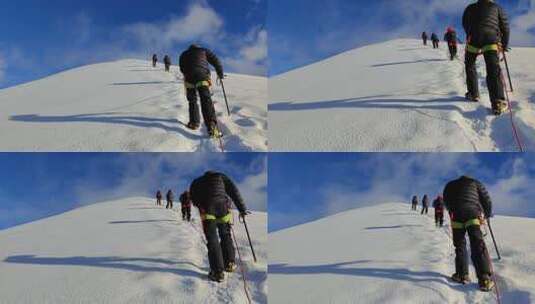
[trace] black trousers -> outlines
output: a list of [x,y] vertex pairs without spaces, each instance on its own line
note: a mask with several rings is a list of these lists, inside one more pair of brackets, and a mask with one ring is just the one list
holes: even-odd
[[170,71],[170,65],[169,64],[165,64],[165,71],[168,72]]
[[457,46],[455,45],[448,45],[450,56],[450,60],[454,60],[457,55]]
[[229,263],[235,263],[235,250],[232,239],[231,232],[231,228],[230,224],[218,223],[213,220],[205,220],[203,223],[204,232],[206,237],[207,242],[208,256],[211,271],[219,272],[223,271],[225,266]]
[[191,221],[191,207],[183,207],[181,208],[182,216],[183,220]]
[[443,225],[444,219],[444,215],[443,213],[439,213],[435,212],[435,224],[438,226],[442,227]]
[[437,41],[433,41],[433,48],[439,48],[439,42]]
[[[484,58],[486,65],[486,69],[487,75],[486,80],[493,109],[495,109],[497,99],[498,100],[505,100],[504,85],[501,78],[501,68],[499,62],[498,51],[488,51],[484,53]],[[478,54],[466,52],[465,57],[465,63],[467,86],[468,92],[473,96],[479,96],[478,76],[476,66],[476,62]]]
[[197,101],[197,92],[200,97],[201,108],[204,121],[207,128],[210,128],[210,126],[217,123],[216,113],[211,97],[211,93],[209,87],[203,86],[196,89],[190,88],[187,89],[187,99],[189,103],[189,114],[191,123],[200,124],[199,107]]
[[490,263],[489,256],[480,226],[476,225],[473,225],[466,228],[458,229],[453,229],[453,241],[455,249],[456,257],[455,259],[456,273],[463,275],[468,275],[468,260],[465,235],[467,232],[470,240],[471,256],[472,262],[474,266],[479,280],[490,278],[492,274],[490,268]]
[[423,43],[426,47],[427,43],[427,39],[423,39]]
[[411,210],[417,210],[417,204],[412,204]]
[[162,205],[161,200],[161,198],[157,198],[156,206],[157,205]]
[[171,200],[167,200],[166,210],[167,209],[172,209],[173,207],[173,201]]
[[421,214],[428,214],[428,206],[423,206],[421,212]]

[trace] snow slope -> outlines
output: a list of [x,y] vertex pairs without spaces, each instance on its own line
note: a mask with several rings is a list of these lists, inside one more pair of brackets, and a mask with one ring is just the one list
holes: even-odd
[[[204,127],[198,131],[191,131],[185,127],[189,119],[187,102],[181,74],[176,66],[172,67],[171,73],[166,73],[160,65],[154,70],[149,62],[140,60],[123,60],[85,66],[22,85],[0,91],[0,150],[7,151],[163,151],[219,151],[219,146],[207,138]],[[266,131],[267,127],[267,80],[263,77],[229,74],[225,82],[232,114],[228,118],[221,87],[214,85],[213,89],[220,126],[225,135],[224,146],[226,151],[267,151]]]
[[[488,114],[491,107],[484,79],[485,75],[484,59],[479,58],[482,103],[468,103],[463,99],[466,91],[464,65],[461,60],[449,61],[446,44],[442,43],[439,51],[425,46],[418,40],[400,39],[358,48],[319,62],[269,79],[269,132],[270,150],[277,151],[517,151],[517,145],[513,139],[510,118],[506,115],[496,118]],[[522,136],[526,150],[535,150],[535,60],[535,48],[514,48],[507,57],[511,68],[515,92],[512,97],[516,125]],[[459,56],[464,59],[464,47],[460,46]]]
[[[178,213],[154,206],[152,199],[140,198],[130,198],[91,205],[56,216],[9,229],[0,231],[0,304],[21,303],[221,303],[247,303],[240,272],[233,273],[221,285],[208,281],[206,275],[209,270],[206,249],[204,244],[197,212],[193,213],[197,220],[193,225],[178,218]],[[255,303],[267,303],[267,288],[266,213],[254,212],[248,220],[259,262],[254,264],[248,245],[243,227],[238,224],[235,228],[240,250],[243,256],[251,295]]]
[[[483,293],[478,290],[474,270],[471,265],[470,274],[474,283],[464,286],[452,283],[447,279],[454,271],[454,253],[448,233],[450,227],[436,228],[432,219],[433,209],[427,217],[411,211],[409,204],[391,203],[352,210],[288,229],[269,234],[269,274],[268,283],[270,287],[269,303],[482,303],[496,303],[495,293]],[[502,260],[493,259],[503,303],[523,304],[535,302],[535,219],[500,216],[496,216],[492,223],[500,248]],[[489,235],[486,240],[491,256],[496,257]]]

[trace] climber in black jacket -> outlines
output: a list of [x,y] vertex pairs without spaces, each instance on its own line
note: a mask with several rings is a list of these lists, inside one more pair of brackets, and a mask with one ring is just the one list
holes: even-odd
[[224,271],[228,272],[232,272],[236,269],[235,260],[235,249],[232,240],[231,234],[232,214],[230,208],[232,201],[237,208],[241,217],[245,217],[248,213],[240,193],[238,189],[229,177],[222,173],[209,171],[202,176],[194,180],[190,187],[190,194],[193,205],[197,207],[201,215],[203,227],[207,242],[208,254],[210,269],[209,278],[214,281],[221,282],[224,278]]
[[467,37],[467,41],[465,59],[465,65],[467,80],[467,91],[466,98],[471,101],[479,101],[480,99],[478,84],[478,79],[476,65],[477,56],[482,53],[486,62],[487,79],[486,79],[493,111],[494,115],[499,115],[503,113],[507,110],[507,104],[505,100],[504,84],[501,77],[501,70],[499,60],[499,51],[508,49],[510,31],[506,13],[498,4],[491,0],[480,0],[476,3],[472,4],[467,7],[463,15],[462,23]]
[[194,44],[181,54],[179,61],[180,69],[184,76],[187,97],[189,104],[189,122],[186,127],[194,130],[199,128],[200,123],[199,108],[197,102],[197,92],[200,97],[202,113],[205,124],[211,137],[219,137],[222,135],[217,126],[217,120],[214,106],[212,101],[210,88],[212,84],[211,79],[210,65],[213,65],[220,80],[224,78],[223,66],[218,58],[212,51]]
[[460,178],[452,181],[447,184],[444,190],[443,196],[446,207],[450,214],[453,239],[456,255],[455,261],[456,271],[452,276],[452,280],[465,284],[469,282],[468,269],[468,258],[467,254],[465,234],[468,233],[470,241],[471,253],[472,261],[476,270],[479,283],[480,289],[484,291],[489,291],[495,286],[491,279],[492,275],[489,256],[480,226],[484,223],[486,219],[492,216],[492,203],[489,195],[482,183],[472,178],[465,176],[461,176]]

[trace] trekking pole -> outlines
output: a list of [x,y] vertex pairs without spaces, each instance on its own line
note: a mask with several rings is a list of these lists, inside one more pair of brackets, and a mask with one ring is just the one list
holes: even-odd
[[232,238],[233,238],[236,249],[240,262],[240,269],[242,274],[242,278],[243,280],[245,293],[249,304],[253,303],[252,302],[249,293],[247,285],[247,281],[245,271],[243,265],[243,261],[242,259],[240,250],[236,239],[234,230],[232,225],[230,225],[232,234]]
[[219,81],[221,85],[225,101],[227,109],[228,116],[231,116],[230,110],[227,97],[225,87],[222,79],[220,78],[219,77]]
[[490,219],[491,218],[487,219],[488,226],[493,242],[497,253],[498,259],[499,260],[501,260],[501,256],[499,251],[498,248],[493,231],[491,226]]
[[513,92],[513,86],[510,72],[509,67],[505,50],[502,51],[504,62],[506,67],[506,71],[507,71],[509,83],[511,92]]
[[252,253],[255,264],[257,261],[256,255],[254,249],[249,232],[247,224],[244,216],[240,216],[243,222],[246,232],[248,240]]

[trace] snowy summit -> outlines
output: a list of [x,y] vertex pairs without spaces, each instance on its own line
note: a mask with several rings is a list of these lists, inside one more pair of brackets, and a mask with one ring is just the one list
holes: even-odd
[[[183,80],[178,67],[174,66],[166,73],[162,64],[153,69],[150,62],[141,60],[121,60],[85,66],[70,70],[35,81],[0,91],[0,128],[2,132],[1,151],[102,151],[125,152],[175,152],[220,151],[219,143],[210,140],[204,127],[194,132],[186,127],[189,119],[188,108]],[[225,81],[225,88],[228,95],[231,113],[229,118],[221,87],[214,83],[212,87],[219,126],[224,134],[223,143],[224,151],[266,151],[267,110],[266,106],[267,92],[267,80],[263,77],[234,74],[229,74]]]

